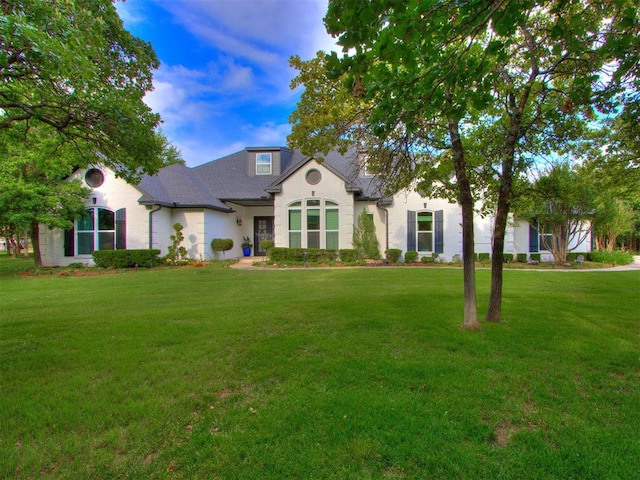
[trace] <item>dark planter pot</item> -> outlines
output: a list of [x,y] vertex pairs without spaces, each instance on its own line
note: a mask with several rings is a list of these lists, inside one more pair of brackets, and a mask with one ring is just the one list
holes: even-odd
[[251,248],[249,247],[244,247],[243,250],[243,254],[245,257],[249,257],[251,254]]

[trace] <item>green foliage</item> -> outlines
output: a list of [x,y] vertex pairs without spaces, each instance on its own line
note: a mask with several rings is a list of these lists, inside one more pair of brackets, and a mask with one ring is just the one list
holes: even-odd
[[477,254],[479,262],[485,264],[483,263],[488,263],[490,260],[490,253],[484,252]]
[[425,255],[426,256],[421,257],[421,263],[426,264],[433,264],[435,261],[434,257]]
[[347,263],[352,263],[357,261],[360,257],[357,250],[355,249],[340,249],[338,253],[339,258],[342,262]]
[[213,251],[218,252],[224,252],[228,251],[232,249],[234,244],[233,239],[227,238],[214,238],[211,242],[211,247]]
[[541,260],[541,254],[539,253],[530,253],[529,256],[530,260],[536,262],[540,262]]
[[242,248],[251,248],[253,245],[251,240],[250,237],[244,235],[241,245]]
[[516,259],[517,257],[517,262],[522,263],[526,263],[527,261],[527,254],[525,253],[518,253]]
[[161,260],[158,257],[161,250],[153,249],[142,249],[138,250],[97,250],[92,253],[95,265],[102,268],[125,268],[152,267],[161,264]]
[[416,251],[407,251],[404,255],[404,259],[405,263],[413,263],[417,261],[418,256],[418,252]]
[[181,244],[184,239],[184,235],[182,234],[183,226],[179,223],[173,224],[174,234],[170,236],[171,245],[167,248],[168,252],[165,258],[167,262],[172,265],[185,265],[188,261],[187,257],[188,253],[185,247],[181,246]]
[[359,258],[368,259],[380,259],[380,249],[373,218],[366,209],[359,214],[357,221],[357,225],[354,227],[352,244],[354,249],[358,251]]
[[319,249],[313,249],[273,247],[270,254],[270,259],[273,263],[280,264],[288,264],[286,263],[296,264],[309,263],[313,264],[334,262],[337,258],[338,254],[337,250]]
[[389,249],[385,251],[386,255],[386,258],[389,263],[393,264],[397,263],[402,255],[402,250],[400,249]]
[[611,251],[596,251],[590,252],[590,260],[594,262],[609,264],[622,265],[627,265],[633,263],[633,256],[630,252],[626,251],[616,250]]
[[261,250],[262,251],[266,251],[269,256],[271,250],[274,248],[275,244],[276,243],[272,240],[270,239],[260,240],[259,246]]
[[0,43],[2,47],[3,81],[0,87],[0,130],[29,124],[48,131],[62,134],[61,138],[72,142],[84,160],[83,166],[96,161],[95,152],[100,152],[102,161],[126,177],[134,179],[145,173],[154,173],[168,162],[179,161],[179,154],[156,129],[160,124],[160,117],[143,102],[144,94],[152,89],[152,73],[160,64],[150,44],[133,36],[124,29],[114,4],[111,0],[51,2],[25,0],[6,4],[0,24]]
[[508,263],[509,263],[513,262],[514,256],[512,253],[507,253],[503,254],[503,262]]

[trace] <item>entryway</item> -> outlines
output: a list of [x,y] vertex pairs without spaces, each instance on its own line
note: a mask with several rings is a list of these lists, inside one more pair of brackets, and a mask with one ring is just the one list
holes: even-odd
[[260,242],[263,240],[273,240],[273,231],[274,217],[254,217],[254,238],[253,242],[254,248],[254,256],[266,256],[267,252],[260,249]]

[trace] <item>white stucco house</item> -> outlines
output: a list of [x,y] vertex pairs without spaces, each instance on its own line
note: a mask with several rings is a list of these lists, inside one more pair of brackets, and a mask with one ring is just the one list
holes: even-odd
[[[76,222],[73,231],[41,229],[41,252],[44,266],[62,266],[77,262],[92,264],[92,251],[100,249],[137,249],[156,248],[166,255],[175,222],[183,225],[184,243],[190,258],[206,260],[216,258],[210,246],[212,238],[232,238],[235,246],[226,258],[242,256],[241,241],[246,235],[253,240],[252,255],[261,256],[260,240],[271,239],[280,247],[327,248],[334,249],[351,248],[353,231],[358,216],[364,209],[373,217],[381,250],[397,248],[403,251],[416,250],[421,256],[436,253],[446,261],[462,253],[461,208],[443,199],[422,197],[417,191],[402,191],[390,197],[383,195],[376,180],[366,172],[366,167],[356,154],[328,154],[322,163],[284,147],[252,147],[193,168],[182,165],[168,166],[153,176],[145,176],[138,185],[131,185],[108,169],[99,165],[77,171],[71,176],[82,180],[91,190],[86,202],[87,214]],[[543,261],[550,258],[549,252],[539,252],[539,233],[524,220],[512,219],[507,234],[505,253],[541,253]],[[491,218],[478,216],[475,223],[476,253],[491,252]],[[575,251],[591,251],[591,240],[587,239]]]

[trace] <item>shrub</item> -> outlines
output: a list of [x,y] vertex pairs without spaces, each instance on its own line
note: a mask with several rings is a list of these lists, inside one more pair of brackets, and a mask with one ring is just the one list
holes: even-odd
[[425,264],[429,264],[434,263],[435,259],[431,256],[424,256],[421,258],[421,262]]
[[527,254],[525,253],[518,253],[516,259],[517,257],[517,262],[524,263],[528,262],[527,261]]
[[214,252],[223,252],[223,256],[225,256],[224,252],[228,251],[232,249],[234,244],[233,240],[229,238],[214,238],[211,242],[211,247]]
[[404,259],[406,263],[415,263],[418,257],[418,252],[416,251],[407,251],[404,256]]
[[480,263],[486,263],[490,261],[490,254],[488,253],[478,253],[478,259]]
[[503,262],[505,263],[509,263],[513,262],[514,257],[512,253],[504,253],[503,256]]
[[161,254],[159,249],[141,249],[139,250],[97,250],[92,253],[96,266],[103,268],[123,268],[146,267],[152,267],[160,264],[161,260],[157,257]]
[[541,254],[539,253],[531,253],[529,257],[530,257],[530,261],[533,261],[540,262],[541,258]]
[[264,239],[266,240],[261,240],[259,243],[259,247],[261,251],[266,251],[268,255],[270,255],[270,251],[273,249],[275,245],[274,240],[270,239]]
[[271,248],[270,259],[273,263],[280,263],[280,264],[289,262],[296,263],[301,263],[305,262],[312,263],[328,263],[336,260],[338,254],[337,250],[315,249],[289,248],[277,247]]
[[386,257],[389,262],[393,264],[397,263],[400,258],[403,252],[399,249],[389,249],[384,253],[386,253]]
[[355,249],[340,249],[338,253],[339,255],[340,260],[345,263],[352,263],[357,261],[358,259],[358,251]]
[[181,242],[185,239],[182,233],[184,227],[179,223],[173,224],[174,234],[170,236],[171,244],[168,248],[168,252],[166,256],[167,262],[173,265],[184,264],[188,263],[187,255],[187,251],[185,247],[181,246]]
[[588,252],[587,258],[588,260],[590,256],[590,260],[595,262],[602,263],[607,263],[621,265],[625,265],[633,263],[633,257],[631,253],[624,251],[619,250],[615,250],[610,252],[604,251],[598,251]]
[[380,250],[377,238],[373,217],[365,208],[358,217],[357,224],[354,229],[352,242],[354,249],[356,249],[360,258],[380,259]]

